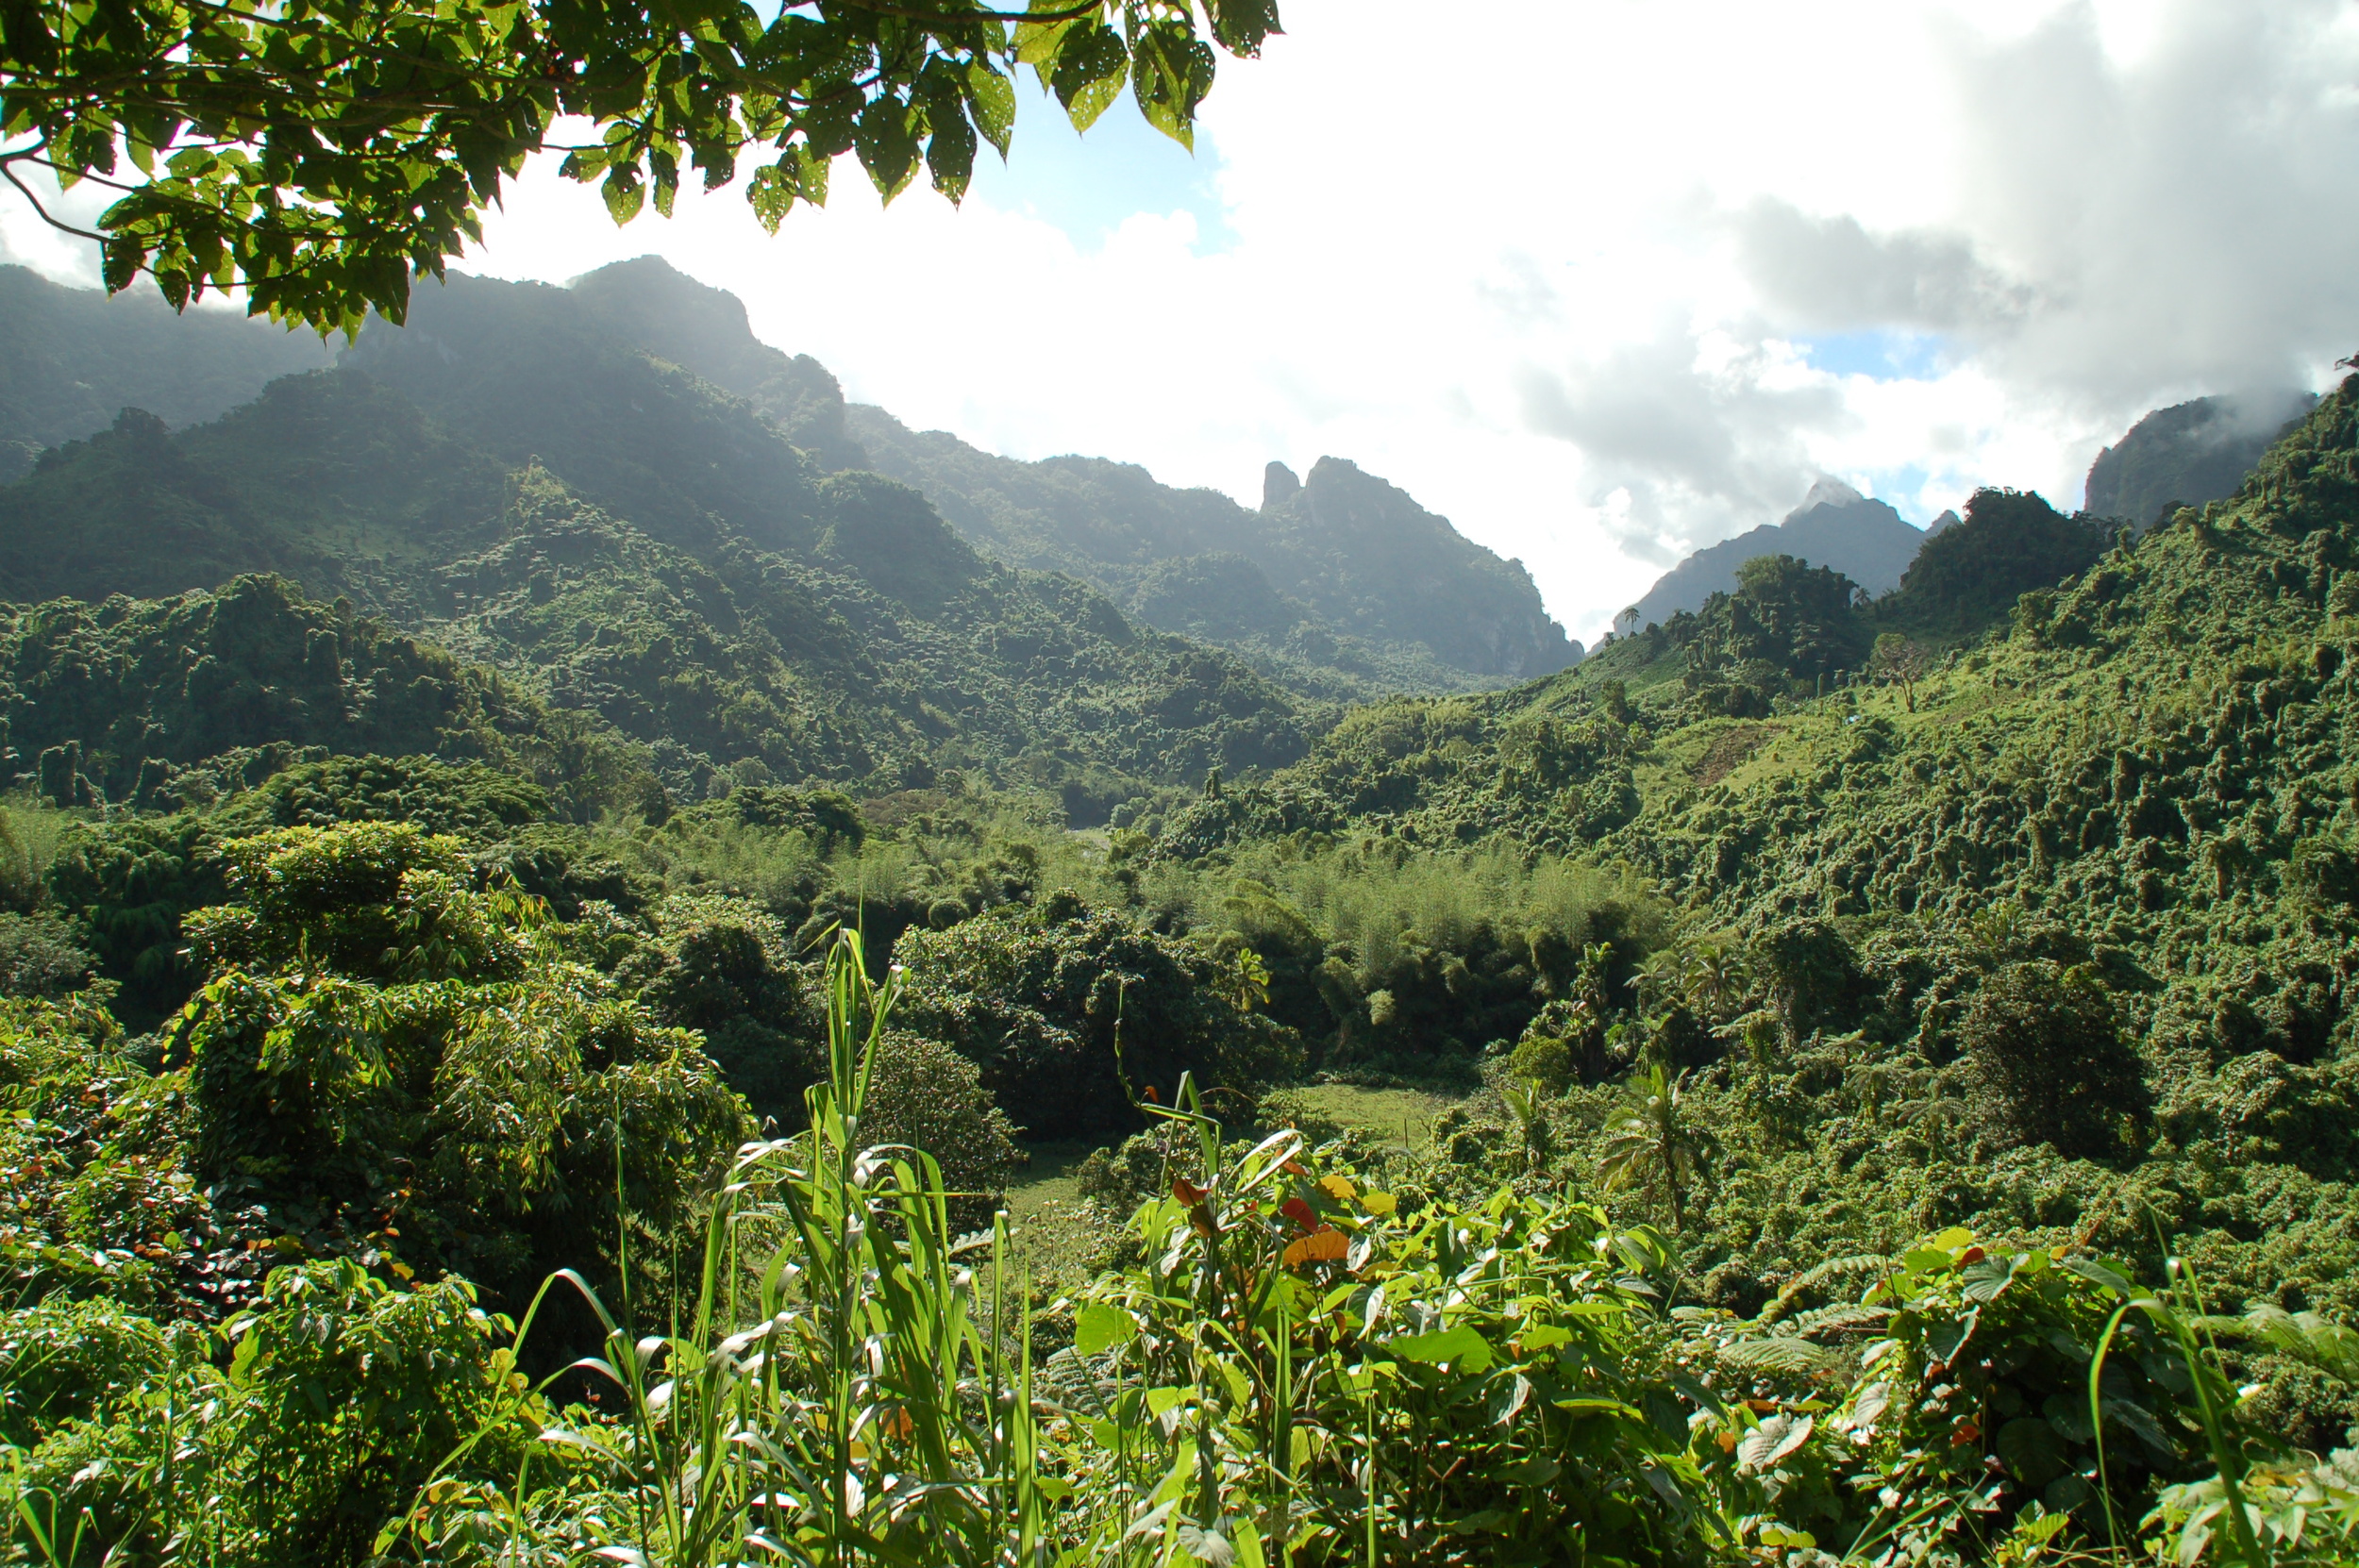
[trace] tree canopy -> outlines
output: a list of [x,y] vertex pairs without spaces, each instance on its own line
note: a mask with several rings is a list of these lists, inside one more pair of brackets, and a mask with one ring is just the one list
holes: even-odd
[[176,308],[214,288],[245,287],[251,309],[327,331],[356,330],[369,308],[402,320],[412,274],[441,274],[531,154],[562,149],[567,176],[597,184],[615,221],[671,209],[686,167],[711,191],[741,175],[756,219],[773,231],[797,202],[824,204],[833,159],[851,152],[888,201],[924,172],[954,202],[966,192],[979,142],[1008,154],[1016,108],[1015,74],[1027,66],[1084,130],[1129,86],[1146,121],[1185,144],[1215,71],[1215,48],[1250,57],[1279,25],[1275,0],[1034,0],[1002,9],[988,0],[809,0],[764,11],[741,0],[649,0],[616,6],[533,0],[0,0],[0,174],[59,227],[25,179],[32,170],[121,192],[96,222],[108,288],[119,292],[147,271]]

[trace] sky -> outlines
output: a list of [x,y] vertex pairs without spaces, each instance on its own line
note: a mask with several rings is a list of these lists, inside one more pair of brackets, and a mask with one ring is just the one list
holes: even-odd
[[[1095,454],[1258,504],[1264,463],[1348,457],[1531,572],[1552,614],[1586,641],[1688,551],[1783,515],[1820,475],[1838,476],[1920,525],[1985,484],[2034,489],[2068,509],[2097,452],[2148,409],[2205,393],[2324,387],[2359,333],[2359,5],[2350,0],[1815,0],[1796,5],[1635,0],[1282,0],[1285,32],[1255,61],[1224,60],[1192,155],[1148,128],[1126,101],[1083,138],[1028,92],[1005,169],[989,154],[962,208],[915,187],[886,209],[847,160],[825,210],[799,210],[771,238],[730,189],[615,228],[593,192],[531,167],[461,267],[499,276],[558,280],[648,252],[744,298],[761,338],[827,362],[853,398],[1014,458]],[[0,203],[0,250],[62,278],[93,281],[93,259]]]

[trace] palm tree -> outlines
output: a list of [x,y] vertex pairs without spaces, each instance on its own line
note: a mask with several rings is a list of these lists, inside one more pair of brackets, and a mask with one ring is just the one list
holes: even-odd
[[1601,1185],[1608,1192],[1632,1188],[1645,1192],[1659,1189],[1666,1201],[1675,1231],[1683,1229],[1686,1192],[1702,1175],[1705,1151],[1703,1141],[1688,1123],[1683,1112],[1684,1072],[1676,1080],[1667,1077],[1659,1060],[1631,1080],[1623,1111],[1609,1125],[1611,1133],[1598,1165]]
[[1546,1167],[1552,1148],[1551,1129],[1546,1108],[1549,1097],[1542,1085],[1534,1079],[1511,1080],[1501,1086],[1501,1097],[1517,1126],[1525,1173],[1535,1176]]
[[1750,977],[1741,950],[1725,939],[1697,942],[1688,950],[1682,968],[1682,984],[1688,1003],[1700,1018],[1711,1020],[1722,1017],[1734,1009],[1748,986]]

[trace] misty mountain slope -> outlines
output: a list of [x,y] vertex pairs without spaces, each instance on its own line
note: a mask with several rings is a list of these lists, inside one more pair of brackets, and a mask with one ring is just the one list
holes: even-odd
[[111,299],[98,292],[60,286],[22,266],[0,265],[0,484],[23,474],[40,449],[105,430],[124,407],[142,408],[175,427],[209,420],[255,396],[269,380],[330,363],[334,351],[314,336],[228,311],[199,308],[177,315],[152,291],[140,289]]
[[2317,400],[2310,392],[2286,392],[2245,397],[2207,397],[2149,412],[2116,444],[2103,449],[2091,466],[2086,482],[2084,509],[2095,515],[2123,519],[2140,527],[2151,526],[2169,507],[2200,505],[2233,495],[2272,443],[2296,427]]
[[1339,633],[1368,644],[1365,654],[1339,643],[1338,663],[1396,662],[1415,644],[1442,667],[1433,684],[1463,686],[1475,679],[1520,678],[1572,663],[1581,651],[1548,616],[1527,571],[1469,541],[1397,489],[1340,459],[1323,459],[1305,482],[1281,484],[1255,512],[1214,492],[1164,487],[1139,466],[1075,456],[1028,462],[988,455],[944,432],[912,432],[882,409],[854,405],[848,425],[878,470],[922,488],[961,531],[1003,559],[1086,576],[1141,612],[1183,616],[1193,608],[1163,592],[1139,598],[1149,572],[1174,559],[1224,556],[1250,561],[1269,587],[1248,589],[1255,598],[1293,600],[1310,612],[1288,650],[1318,661],[1328,639]]
[[[920,489],[962,536],[1001,561],[1084,577],[1159,626],[1231,644],[1274,676],[1341,695],[1364,689],[1444,689],[1527,676],[1571,662],[1579,651],[1547,617],[1527,572],[1473,543],[1399,492],[1344,465],[1320,465],[1295,502],[1250,511],[1216,492],[1163,487],[1139,466],[1079,457],[1028,463],[987,455],[942,432],[913,433],[880,409],[845,407],[834,377],[809,356],[790,356],[755,339],[737,297],[694,282],[654,257],[590,273],[565,290],[616,336],[745,400],[826,471],[870,468]],[[413,314],[411,326],[450,346],[465,341],[448,295],[433,304],[448,325]],[[354,352],[362,366],[390,341],[381,336]],[[1230,600],[1236,591],[1256,608],[1241,621]],[[1146,576],[1172,562],[1150,592],[1139,597]],[[1263,582],[1241,575],[1238,560],[1249,561]]]
[[46,452],[34,473],[0,491],[0,595],[22,604],[56,598],[154,597],[213,588],[244,572],[283,573],[323,598],[347,592],[367,606],[414,620],[422,575],[456,550],[474,547],[501,507],[505,468],[392,390],[358,373],[322,371],[275,381],[254,401],[209,424],[172,433],[155,419],[127,414],[99,435]]
[[823,526],[815,495],[820,473],[758,409],[702,377],[647,354],[588,300],[564,288],[453,275],[444,284],[415,290],[404,327],[373,317],[341,362],[401,392],[444,425],[512,469],[536,460],[590,501],[671,544],[699,552],[733,537],[771,549],[809,549]]
[[1143,785],[1290,762],[1320,722],[1313,709],[1229,655],[1140,628],[1087,584],[988,561],[956,535],[915,491],[870,473],[822,474],[752,405],[637,347],[586,300],[538,286],[462,280],[419,293],[411,329],[372,324],[345,368],[285,379],[219,421],[175,433],[143,417],[49,454],[36,473],[0,492],[0,593],[17,601],[157,597],[220,587],[243,573],[279,572],[321,598],[340,595],[497,668],[559,706],[585,710],[652,749],[660,774],[678,790],[701,794],[718,775],[921,784],[944,767],[979,768],[1060,792],[1085,820]]
[[1734,591],[1739,568],[1748,560],[1765,556],[1789,555],[1838,571],[1875,597],[1896,589],[1927,535],[1903,521],[1886,502],[1864,498],[1842,482],[1824,478],[1813,486],[1804,502],[1777,525],[1765,525],[1695,553],[1666,574],[1636,603],[1636,626],[1667,622],[1678,610],[1699,611],[1713,593]]
[[655,256],[611,265],[573,281],[569,291],[598,311],[606,324],[657,358],[687,369],[747,402],[825,469],[869,469],[868,457],[845,431],[845,404],[835,377],[810,355],[790,356],[754,337],[743,303],[733,294],[697,283]]
[[[1404,494],[1347,466],[1321,465],[1293,502],[1253,512],[1213,492],[1171,490],[1134,466],[1080,458],[1029,464],[990,457],[945,437],[913,435],[879,410],[848,411],[833,375],[809,356],[789,356],[753,338],[741,302],[649,258],[605,268],[561,289],[463,276],[418,292],[403,329],[374,319],[338,362],[396,390],[507,469],[537,462],[592,503],[681,548],[706,553],[729,537],[799,553],[814,549],[825,524],[811,496],[822,474],[875,469],[923,490],[963,538],[1009,564],[1079,575],[1153,626],[1226,645],[1268,677],[1321,700],[1484,686],[1569,663],[1581,652],[1548,617],[1525,571],[1467,542]],[[123,354],[75,436],[105,426],[119,408],[158,405],[175,426],[209,412],[176,396],[180,364],[235,323],[142,314],[140,352]],[[179,531],[195,547],[176,585],[219,580],[226,568],[290,570],[315,586],[334,577],[328,567],[213,517]],[[96,296],[33,281],[11,294],[0,289],[0,332],[58,337],[57,324],[90,318]],[[249,355],[229,360],[220,378],[224,406],[269,378]],[[176,569],[160,564],[141,584],[160,592]]]

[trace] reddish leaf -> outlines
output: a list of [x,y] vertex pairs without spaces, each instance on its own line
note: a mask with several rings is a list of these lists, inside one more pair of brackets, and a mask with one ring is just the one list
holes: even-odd
[[1295,1223],[1301,1232],[1308,1233],[1317,1228],[1317,1221],[1310,1206],[1299,1196],[1287,1198],[1280,1208],[1280,1212]]
[[1197,1187],[1184,1176],[1174,1176],[1170,1188],[1175,1198],[1184,1205],[1194,1206],[1200,1205],[1209,1194],[1208,1190]]

